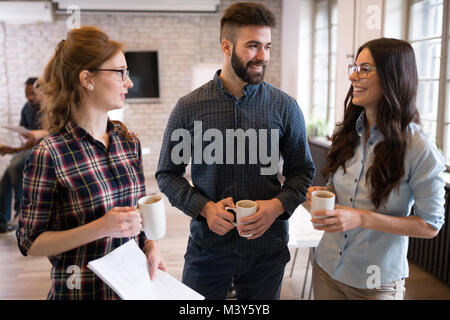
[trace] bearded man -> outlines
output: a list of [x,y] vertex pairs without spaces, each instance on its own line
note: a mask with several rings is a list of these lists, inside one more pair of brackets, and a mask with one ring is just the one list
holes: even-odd
[[[271,30],[276,24],[274,14],[261,4],[245,2],[231,4],[226,10],[221,20],[220,42],[224,58],[223,68],[215,73],[214,79],[179,100],[172,112],[167,125],[156,175],[159,188],[169,199],[170,203],[192,218],[182,281],[208,299],[224,299],[233,279],[237,299],[279,299],[285,266],[290,259],[288,247],[288,219],[298,205],[305,201],[307,190],[313,180],[315,172],[307,141],[304,118],[299,107],[293,98],[264,81],[264,75],[270,58]],[[178,129],[183,129],[194,142],[188,149],[193,151],[182,156],[188,160],[195,154],[205,157],[208,150],[207,133],[214,132],[215,155],[203,161],[191,161],[192,186],[184,176],[188,161],[174,161],[173,152],[177,144]],[[252,200],[257,204],[257,211],[234,226],[235,216],[225,208],[235,206],[235,202],[243,199]],[[266,164],[260,156],[268,151],[283,157],[283,185],[279,180],[277,173],[261,170]],[[249,152],[255,148],[249,136],[241,133],[258,130],[256,146],[266,146],[267,150],[258,150],[259,159],[256,163],[248,160],[256,158]],[[230,140],[225,138],[231,131],[235,134],[234,138],[241,141],[242,148],[225,146]],[[275,139],[268,132],[279,132]],[[206,133],[194,129],[194,123]],[[199,141],[196,137],[205,137]],[[219,140],[217,133],[222,133]]]

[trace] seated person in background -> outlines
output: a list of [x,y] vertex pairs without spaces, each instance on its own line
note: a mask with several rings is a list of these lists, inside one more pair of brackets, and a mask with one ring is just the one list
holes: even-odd
[[14,191],[14,204],[15,216],[19,215],[22,189],[22,179],[25,163],[32,149],[42,138],[46,136],[46,131],[41,130],[40,97],[37,87],[39,86],[37,78],[29,78],[25,83],[25,93],[27,101],[23,107],[21,113],[20,125],[29,130],[26,137],[28,141],[20,147],[0,146],[0,155],[10,154],[14,155],[8,167],[5,171],[0,181],[0,233],[4,233],[15,229],[15,226],[8,224],[11,215],[12,201],[12,195]]

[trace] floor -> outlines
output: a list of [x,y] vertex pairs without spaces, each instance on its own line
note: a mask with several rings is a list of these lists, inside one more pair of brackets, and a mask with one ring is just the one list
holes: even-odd
[[[7,234],[0,234],[0,300],[10,299],[21,300],[31,300],[45,299],[50,287],[50,265],[47,258],[23,257],[18,250],[14,231]],[[189,218],[177,209],[171,207],[166,199],[167,228],[166,237],[159,241],[160,249],[169,269],[169,273],[180,280],[184,261],[183,258],[189,233]],[[405,299],[440,299],[450,300],[450,287],[437,279],[414,264],[410,264],[410,277],[406,282],[406,294]],[[308,253],[308,249],[299,249],[292,277],[289,277],[294,255],[291,251],[291,260],[287,265],[281,293],[281,300],[300,300],[301,296]],[[308,298],[311,271],[309,272],[304,300]]]

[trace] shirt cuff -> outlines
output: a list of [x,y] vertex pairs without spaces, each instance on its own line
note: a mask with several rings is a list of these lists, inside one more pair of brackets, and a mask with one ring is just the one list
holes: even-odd
[[298,199],[292,199],[292,198],[288,193],[284,192],[280,192],[279,194],[275,196],[283,205],[285,212],[279,217],[282,219],[286,219],[290,217],[296,209],[303,201],[299,201]]
[[187,207],[186,205],[185,213],[189,216],[195,219],[198,219],[200,213],[203,208],[207,203],[211,201],[211,200],[197,192],[192,195],[192,197],[188,203]]
[[28,256],[28,252],[31,247],[33,243],[33,240],[30,239],[25,237],[20,237],[22,236],[18,235],[18,247],[20,251],[23,256]]

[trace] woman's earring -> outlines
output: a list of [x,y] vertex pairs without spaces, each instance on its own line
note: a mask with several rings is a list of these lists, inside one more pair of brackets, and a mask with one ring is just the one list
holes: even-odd
[[88,87],[89,90],[92,91],[94,90],[94,88],[92,84],[91,83]]

